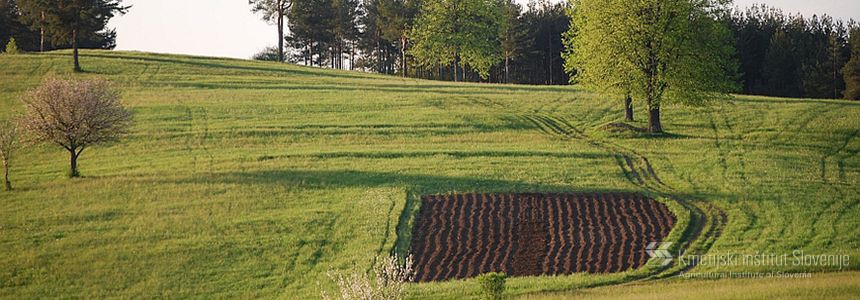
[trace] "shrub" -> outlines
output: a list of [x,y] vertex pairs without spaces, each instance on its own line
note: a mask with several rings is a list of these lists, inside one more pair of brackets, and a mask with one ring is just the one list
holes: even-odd
[[506,274],[504,273],[490,272],[492,273],[486,273],[478,276],[477,279],[481,287],[482,295],[482,299],[492,300],[496,300],[503,299],[505,288]]
[[[410,282],[414,279],[414,270],[412,267],[413,261],[411,255],[401,262],[396,255],[381,259],[377,259],[377,263],[373,270],[373,276],[364,273],[340,274],[335,274],[329,273],[329,277],[333,279],[338,286],[340,294],[340,299],[346,300],[359,299],[374,299],[389,300],[402,299],[406,284]],[[323,293],[323,299],[331,299],[327,294]]]
[[20,51],[17,45],[15,38],[11,38],[7,44],[5,49],[5,53],[11,55],[18,54],[21,52]]

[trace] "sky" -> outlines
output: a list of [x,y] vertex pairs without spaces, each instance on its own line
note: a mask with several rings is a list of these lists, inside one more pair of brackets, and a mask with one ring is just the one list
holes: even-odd
[[[250,12],[248,0],[123,0],[124,5],[132,5],[131,10],[125,15],[114,18],[108,26],[117,30],[117,50],[133,50],[149,52],[187,54],[222,57],[248,58],[265,47],[275,45],[277,41],[277,32],[275,27],[261,20],[260,16]],[[860,1],[856,0],[735,0],[735,6],[746,7],[756,3],[764,3],[790,13],[801,13],[807,16],[826,14],[843,19],[853,18],[860,21]],[[523,4],[529,0],[516,0]],[[550,0],[556,3],[563,0]]]

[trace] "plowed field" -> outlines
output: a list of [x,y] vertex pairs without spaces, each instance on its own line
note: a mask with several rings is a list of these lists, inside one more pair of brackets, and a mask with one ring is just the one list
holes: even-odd
[[422,197],[422,206],[413,233],[412,252],[415,257],[416,281],[433,281],[472,277],[487,272],[500,271],[512,276],[522,276],[548,274],[567,274],[580,272],[601,273],[617,272],[639,267],[648,260],[645,248],[649,242],[660,241],[667,236],[676,220],[664,204],[640,195],[628,193],[608,193],[604,194],[489,194],[431,195]]

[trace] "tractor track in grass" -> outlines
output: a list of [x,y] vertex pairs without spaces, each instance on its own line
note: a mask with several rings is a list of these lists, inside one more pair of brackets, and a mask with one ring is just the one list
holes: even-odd
[[[612,155],[627,180],[631,183],[649,192],[676,202],[690,213],[689,225],[682,235],[678,250],[686,254],[701,255],[707,253],[712,245],[721,234],[727,223],[727,215],[719,208],[705,201],[693,201],[677,196],[677,191],[662,180],[656,172],[648,157],[634,150],[616,144],[591,137],[562,118],[545,113],[532,113],[519,116],[533,124],[544,133],[565,140],[578,140],[604,150]],[[695,262],[685,266],[668,267],[649,277],[655,279],[662,278],[686,272],[695,267]]]

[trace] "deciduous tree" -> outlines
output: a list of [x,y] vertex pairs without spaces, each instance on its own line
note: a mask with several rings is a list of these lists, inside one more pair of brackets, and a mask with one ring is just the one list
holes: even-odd
[[628,90],[634,98],[644,100],[648,113],[648,131],[654,133],[663,132],[660,115],[663,104],[667,102],[699,103],[725,96],[735,89],[734,75],[736,67],[732,60],[733,50],[728,30],[715,20],[723,8],[719,1],[703,0],[645,0],[633,1],[611,0],[571,0],[572,25],[574,32],[569,35],[572,40],[567,43],[571,48],[566,55],[575,73],[575,81],[618,95]]
[[[453,64],[455,70],[462,66],[468,66],[484,79],[488,77],[490,68],[502,60],[500,36],[503,27],[505,2],[501,0],[427,0],[422,3],[421,12],[411,33],[412,38],[415,43],[411,52],[417,58],[419,63],[427,66]],[[462,77],[459,71],[455,71],[454,81],[459,81]]]
[[25,94],[23,98],[26,111],[21,123],[36,142],[42,142],[61,146],[70,153],[70,177],[80,176],[76,161],[84,150],[94,145],[115,141],[125,134],[131,122],[130,112],[125,109],[120,102],[119,92],[111,87],[110,83],[102,79],[66,80],[49,77],[37,88]]
[[19,135],[17,125],[12,120],[4,120],[0,122],[0,159],[2,159],[4,171],[4,186],[6,191],[12,190],[12,186],[9,177],[10,164],[14,153],[19,148]]

